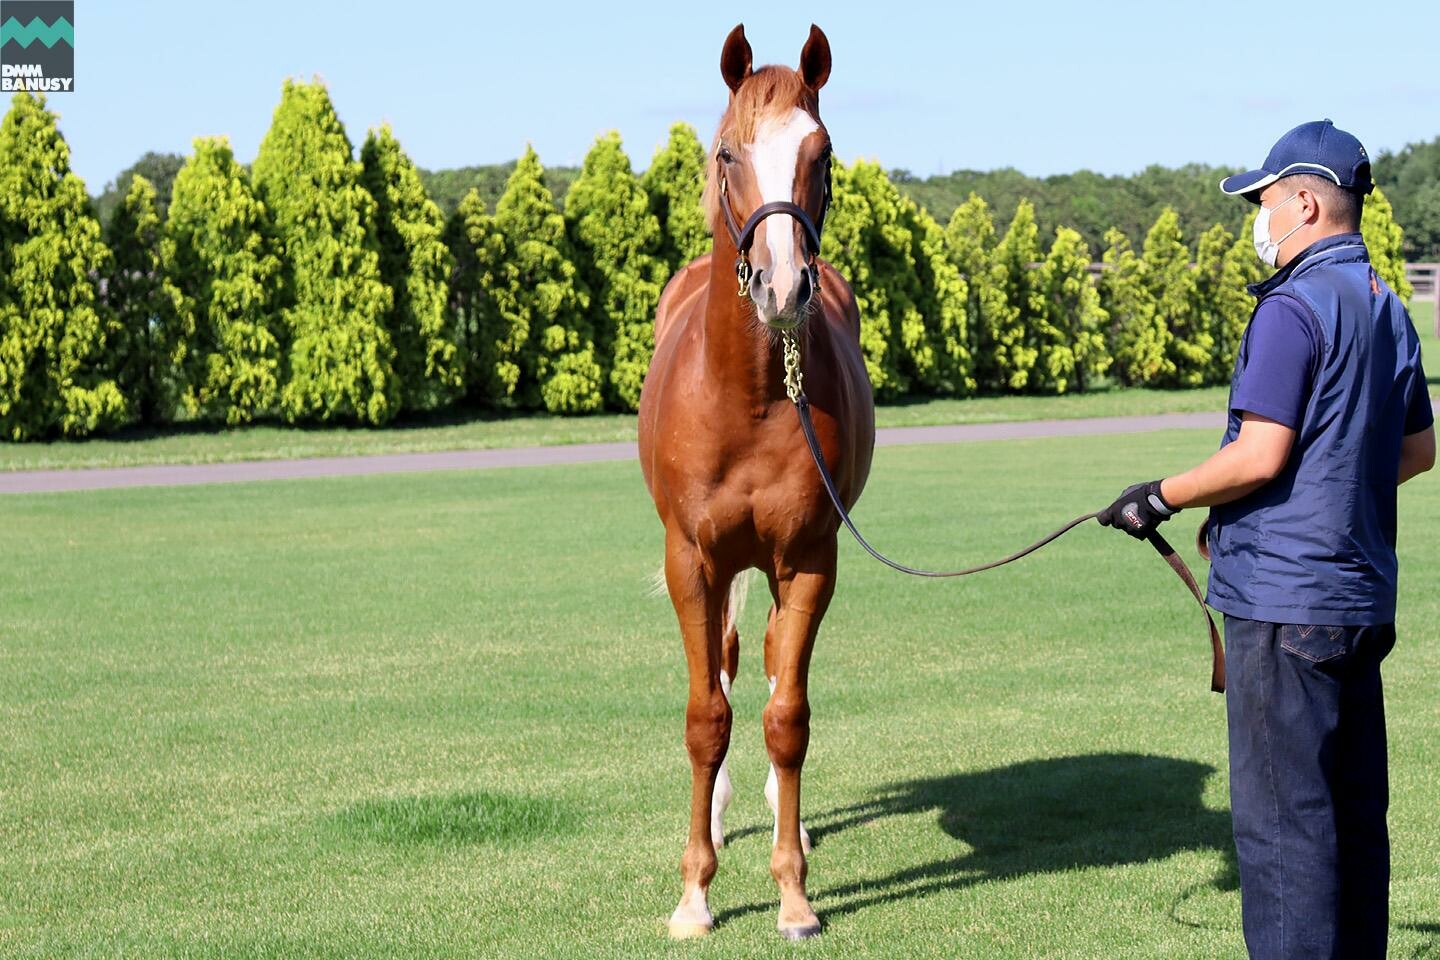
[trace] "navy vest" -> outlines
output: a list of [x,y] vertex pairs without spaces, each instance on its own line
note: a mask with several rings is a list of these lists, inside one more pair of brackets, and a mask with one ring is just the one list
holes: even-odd
[[[1208,535],[1212,558],[1207,599],[1214,608],[1237,617],[1277,623],[1336,625],[1393,623],[1396,585],[1396,490],[1402,437],[1410,395],[1417,387],[1420,343],[1401,300],[1375,275],[1360,234],[1350,233],[1319,240],[1267,281],[1249,288],[1261,300],[1283,292],[1301,303],[1312,316],[1321,339],[1319,363],[1288,463],[1278,476],[1248,496],[1212,509]],[[1222,448],[1238,436],[1241,412],[1231,409]],[[1232,392],[1247,361],[1247,334],[1237,356]]]

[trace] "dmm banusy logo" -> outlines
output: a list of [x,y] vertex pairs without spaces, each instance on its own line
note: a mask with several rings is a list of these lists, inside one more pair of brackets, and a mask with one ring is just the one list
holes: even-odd
[[67,92],[74,91],[74,0],[0,0],[0,91]]

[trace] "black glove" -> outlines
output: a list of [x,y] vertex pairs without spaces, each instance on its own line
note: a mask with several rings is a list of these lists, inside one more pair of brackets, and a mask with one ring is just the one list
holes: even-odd
[[1122,530],[1136,539],[1144,539],[1161,523],[1179,511],[1170,505],[1161,494],[1161,479],[1130,486],[1108,507],[1099,513],[1097,518],[1101,525],[1114,527]]

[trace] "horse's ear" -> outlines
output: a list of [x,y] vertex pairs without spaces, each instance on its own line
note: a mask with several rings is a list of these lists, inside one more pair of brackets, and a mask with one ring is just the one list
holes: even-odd
[[812,23],[809,36],[801,54],[800,71],[803,82],[811,89],[817,91],[827,82],[831,68],[831,53],[827,37],[819,27]]
[[721,61],[721,71],[727,85],[732,92],[737,91],[744,80],[752,74],[752,51],[744,32],[743,23],[737,25],[727,36],[722,52]]

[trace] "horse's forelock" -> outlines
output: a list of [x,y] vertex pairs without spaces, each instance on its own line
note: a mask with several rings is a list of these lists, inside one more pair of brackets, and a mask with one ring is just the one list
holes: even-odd
[[753,141],[757,127],[767,119],[785,117],[796,107],[804,109],[818,120],[818,96],[806,86],[797,71],[785,66],[772,65],[760,68],[744,81],[722,117],[706,159],[705,178],[702,203],[711,232],[723,229],[718,184],[715,177],[715,155],[722,141],[733,147]]

